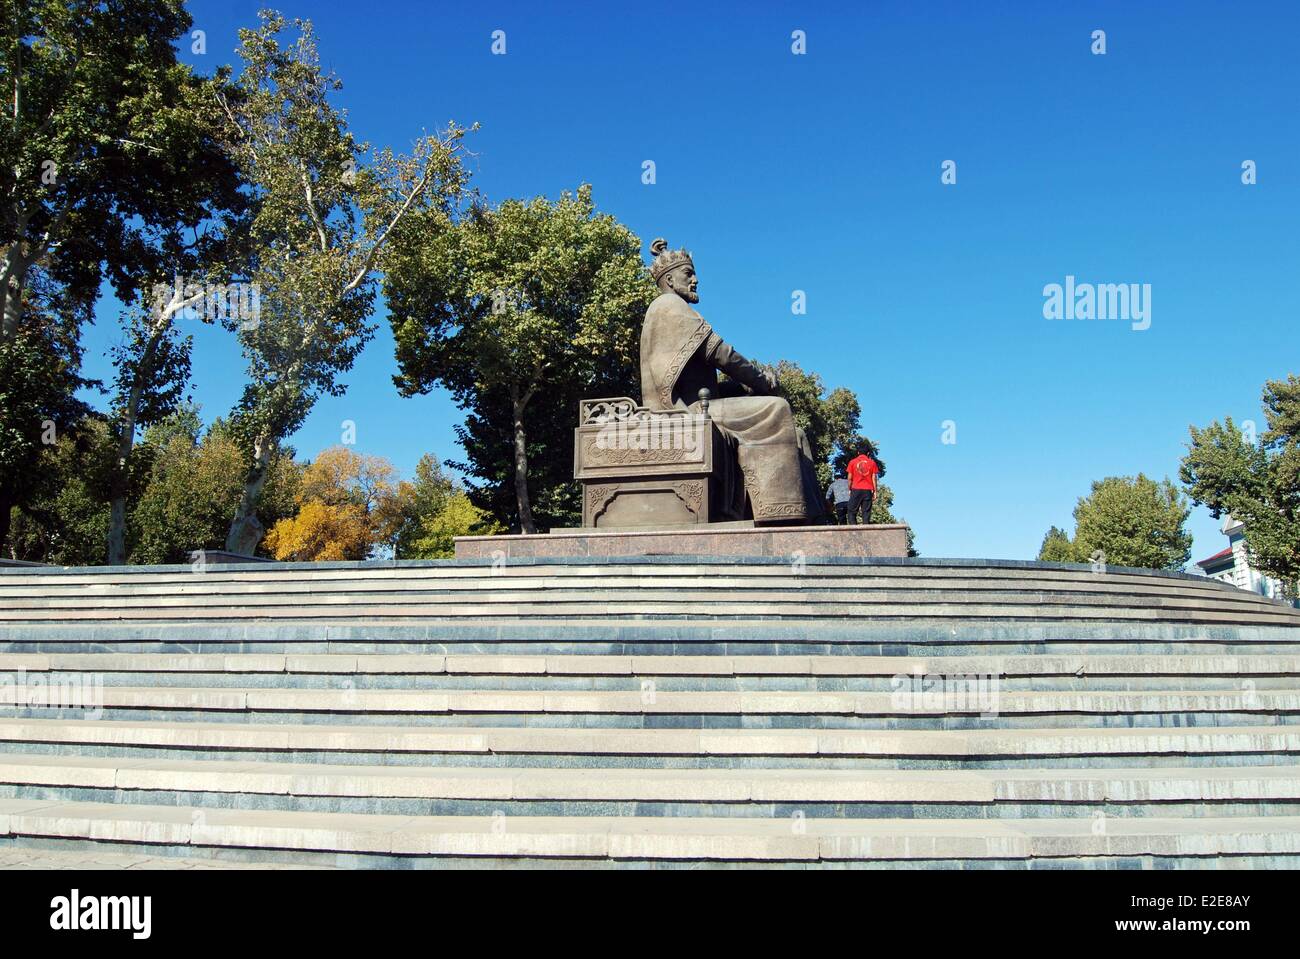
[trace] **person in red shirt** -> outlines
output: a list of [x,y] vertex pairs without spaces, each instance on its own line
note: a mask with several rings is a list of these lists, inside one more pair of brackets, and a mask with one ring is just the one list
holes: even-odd
[[[850,496],[848,508],[848,524],[869,524],[875,495],[877,478],[880,473],[879,465],[872,455],[873,451],[870,445],[864,444],[859,451],[859,455],[848,463],[846,471],[850,489]],[[857,519],[861,510],[861,520]]]

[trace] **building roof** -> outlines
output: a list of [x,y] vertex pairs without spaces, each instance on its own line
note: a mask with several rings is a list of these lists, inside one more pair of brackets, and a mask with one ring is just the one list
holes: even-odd
[[1206,569],[1209,566],[1218,564],[1221,560],[1231,559],[1232,555],[1232,548],[1228,547],[1206,559],[1197,562],[1196,565]]

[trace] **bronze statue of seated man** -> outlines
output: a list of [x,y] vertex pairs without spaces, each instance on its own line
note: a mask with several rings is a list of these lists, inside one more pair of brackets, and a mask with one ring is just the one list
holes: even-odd
[[[649,410],[681,409],[699,412],[701,390],[709,390],[708,414],[716,426],[736,440],[744,485],[756,524],[820,522],[825,512],[812,464],[810,447],[803,432],[796,426],[788,401],[772,394],[779,388],[775,376],[751,363],[718,336],[691,304],[699,303],[698,282],[692,258],[686,250],[669,251],[663,239],[656,239],[650,249],[655,258],[650,273],[662,292],[649,306],[641,334],[640,355],[643,404]],[[733,382],[719,389],[718,371],[726,373]]]

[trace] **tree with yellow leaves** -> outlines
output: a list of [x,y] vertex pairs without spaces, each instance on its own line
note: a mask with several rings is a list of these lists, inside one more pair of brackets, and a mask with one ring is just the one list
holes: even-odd
[[417,465],[415,483],[399,481],[393,463],[382,457],[359,454],[341,445],[325,449],[303,472],[297,495],[298,513],[277,523],[266,536],[265,547],[279,560],[308,561],[361,560],[383,551],[400,558],[444,558],[453,556],[455,536],[498,533],[504,528],[471,503],[462,486],[442,472],[435,457],[427,453]]
[[277,522],[266,536],[266,546],[279,560],[310,561],[355,560],[364,559],[374,547],[372,527],[365,510],[354,504],[332,505],[314,500],[303,504],[295,517]]
[[397,505],[400,494],[394,466],[386,458],[356,453],[343,445],[325,449],[304,471],[297,499],[299,509],[295,517],[279,521],[266,536],[266,546],[277,559],[301,561],[364,560],[381,546],[391,541],[402,512]]

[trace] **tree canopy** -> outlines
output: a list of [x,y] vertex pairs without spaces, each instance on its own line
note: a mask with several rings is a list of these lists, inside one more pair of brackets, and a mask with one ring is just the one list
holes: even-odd
[[248,454],[244,495],[232,519],[226,548],[249,553],[263,534],[256,507],[272,447],[298,429],[321,395],[343,395],[341,378],[373,335],[372,312],[381,253],[393,232],[406,217],[419,214],[426,229],[448,216],[463,191],[466,176],[459,160],[464,129],[452,124],[443,133],[422,137],[408,156],[381,149],[366,163],[366,145],[353,139],[345,115],[330,99],[342,83],[321,67],[311,23],[263,11],[259,28],[240,30],[242,71],[221,103],[234,131],[231,152],[253,206],[242,260],[229,268],[259,291],[259,313],[253,322],[229,319],[247,360],[247,382],[231,420]]
[[1045,537],[1038,558],[1044,561],[1075,562],[1099,562],[1108,565],[1170,570],[1181,570],[1189,560],[1192,539],[1183,526],[1191,512],[1186,499],[1168,479],[1157,482],[1140,473],[1135,477],[1108,477],[1093,483],[1089,495],[1080,498],[1074,512],[1076,527],[1073,538],[1054,526]]
[[497,527],[467,499],[462,488],[442,473],[431,453],[423,456],[417,465],[415,482],[401,481],[392,463],[382,457],[358,453],[342,445],[323,450],[302,472],[296,493],[297,513],[280,520],[266,535],[266,547],[277,559],[305,561],[360,560],[386,554],[399,558],[436,558],[454,555],[454,536],[496,532]]
[[1268,428],[1253,444],[1230,417],[1200,429],[1192,425],[1188,450],[1181,463],[1180,476],[1194,502],[1206,505],[1216,519],[1226,513],[1243,523],[1245,539],[1254,568],[1278,579],[1289,596],[1295,598],[1300,577],[1300,377],[1289,375],[1286,380],[1265,382],[1263,402]]
[[[0,87],[6,91],[8,122],[0,124],[0,169],[9,182],[5,204],[0,204],[0,341],[10,341],[18,332],[32,268],[42,268],[67,299],[86,305],[93,301],[105,276],[123,301],[129,303],[167,260],[201,241],[199,225],[240,206],[233,164],[220,148],[223,126],[214,100],[220,81],[201,77],[177,59],[176,45],[192,24],[181,0],[104,0],[94,3],[70,3],[65,0],[28,0],[7,6],[0,38]],[[156,243],[155,228],[180,223],[193,228],[190,236],[174,235],[172,244]]]
[[[0,398],[0,541],[5,540],[12,508],[25,505],[50,478],[39,471],[55,461],[41,455],[54,433],[70,429],[88,410],[72,397],[81,386],[79,337],[105,279],[124,304],[138,303],[153,280],[209,250],[215,232],[207,227],[237,214],[242,205],[235,168],[223,150],[224,121],[217,106],[221,80],[199,76],[177,59],[176,45],[192,26],[181,0],[105,0],[95,3],[71,3],[66,0],[26,0],[8,5],[0,26],[0,89],[5,90],[4,122],[0,122],[0,168],[6,201],[0,205],[0,380],[14,392]],[[119,493],[127,482],[124,462],[114,480]]]
[[[508,479],[514,495],[512,525],[528,533],[537,531],[529,453],[539,435],[571,437],[579,398],[635,390],[640,321],[655,292],[641,258],[639,238],[613,217],[596,211],[589,184],[557,199],[508,200],[494,208],[478,203],[454,221],[437,209],[409,216],[395,233],[387,260],[384,284],[400,370],[395,380],[402,395],[421,393],[441,384],[470,416],[470,432],[490,441],[470,447],[471,473],[485,479],[502,478],[501,447],[508,451]],[[571,463],[563,484],[572,485]]]

